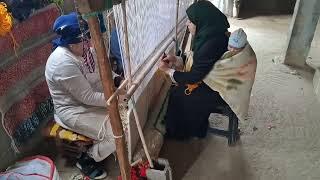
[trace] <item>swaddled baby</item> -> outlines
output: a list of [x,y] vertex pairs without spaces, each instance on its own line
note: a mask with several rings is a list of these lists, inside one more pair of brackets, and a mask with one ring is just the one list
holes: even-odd
[[233,32],[232,32],[229,38],[228,46],[228,50],[234,55],[237,54],[244,49],[247,43],[247,36],[243,29],[241,28],[240,28]]

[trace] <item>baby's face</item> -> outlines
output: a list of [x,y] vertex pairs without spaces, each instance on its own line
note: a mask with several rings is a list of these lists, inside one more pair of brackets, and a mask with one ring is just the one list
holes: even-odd
[[234,52],[235,53],[239,53],[242,49],[243,48],[238,49],[240,48],[235,48],[229,45],[228,47],[228,51]]

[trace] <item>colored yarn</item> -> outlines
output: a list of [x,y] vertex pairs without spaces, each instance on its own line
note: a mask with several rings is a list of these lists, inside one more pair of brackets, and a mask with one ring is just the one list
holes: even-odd
[[7,9],[7,5],[3,2],[0,2],[0,36],[4,36],[11,31],[13,24],[13,19],[11,13],[9,13]]
[[50,98],[49,98],[45,101],[39,104],[39,105],[32,114],[31,116],[26,119],[18,126],[13,135],[13,137],[17,145],[20,146],[28,142],[39,129],[41,126],[41,124],[47,122],[51,118],[53,117],[54,109],[54,108],[51,96]]

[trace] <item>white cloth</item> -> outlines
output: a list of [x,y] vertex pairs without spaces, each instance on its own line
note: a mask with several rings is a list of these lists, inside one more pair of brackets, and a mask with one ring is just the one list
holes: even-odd
[[115,145],[113,141],[112,132],[106,110],[106,103],[104,95],[101,91],[102,90],[101,81],[99,76],[98,67],[95,73],[91,73],[87,72],[86,68],[82,66],[82,57],[77,57],[66,48],[62,47],[58,47],[49,57],[46,65],[45,76],[54,105],[55,111],[55,116],[58,122],[61,126],[96,140],[95,144],[93,146],[89,151],[92,157],[97,161],[101,161],[111,154],[115,149]]
[[82,64],[80,57],[77,57],[70,52],[67,48],[59,47],[49,56],[47,63],[45,73],[46,79],[49,89],[54,105],[57,116],[64,122],[68,121],[72,121],[72,123],[75,123],[76,117],[82,112],[89,106],[99,106],[103,107],[107,105],[106,104],[104,94],[100,92],[94,91],[86,77],[86,71]]
[[174,78],[173,75],[175,71],[174,69],[171,69],[167,70],[166,74],[168,74],[170,78],[173,83],[177,83],[176,82]]
[[257,61],[255,53],[248,43],[245,48],[239,53],[234,55],[234,53],[229,51],[224,54],[220,60],[216,62],[213,68],[209,73],[203,80],[210,88],[218,92],[225,101],[231,108],[240,120],[245,120],[247,116],[252,88],[255,78],[256,69],[257,65]]

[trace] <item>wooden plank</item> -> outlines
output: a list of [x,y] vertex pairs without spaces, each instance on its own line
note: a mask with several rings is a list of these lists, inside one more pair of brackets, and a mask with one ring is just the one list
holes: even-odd
[[[109,97],[113,94],[115,89],[114,84],[112,77],[112,73],[109,59],[108,58],[106,50],[100,29],[99,22],[97,17],[92,16],[87,19],[90,31],[91,36],[97,56],[99,67],[100,76],[102,81],[103,88],[106,102]],[[107,108],[109,114],[112,130],[115,138],[116,150],[120,168],[121,175],[123,180],[130,180],[131,178],[130,171],[130,167],[128,159],[127,150],[125,142],[125,138],[124,134],[123,127],[118,107],[118,100],[114,99]],[[86,13],[91,12],[88,0],[79,0],[79,9],[81,13]]]

